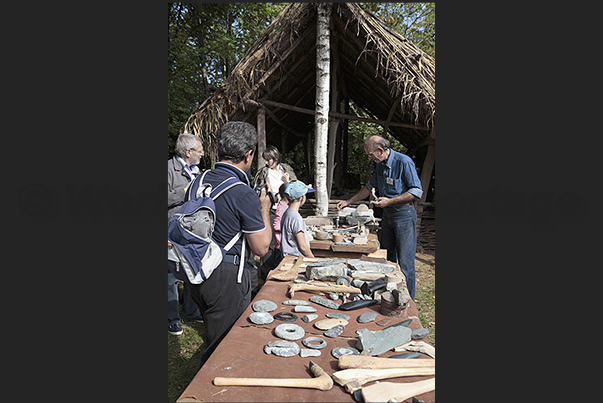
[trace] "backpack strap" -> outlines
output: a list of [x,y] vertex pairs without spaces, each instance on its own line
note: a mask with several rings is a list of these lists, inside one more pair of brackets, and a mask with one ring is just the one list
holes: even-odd
[[[211,192],[211,196],[214,201],[224,193],[233,187],[237,185],[243,185],[244,183],[235,177],[229,177],[221,183]],[[239,258],[239,268],[237,278],[237,283],[241,284],[242,280],[242,276],[244,268],[246,248],[246,240],[243,235],[241,250],[241,254]],[[243,234],[240,230],[225,246],[223,249],[226,251],[230,250]],[[226,182],[230,181],[233,179],[236,181],[227,185],[223,186]]]
[[[242,276],[244,267],[244,262],[245,262],[244,258],[246,250],[246,240],[244,235],[242,241],[241,253],[239,261],[239,268],[237,278],[237,283],[241,284],[242,280]],[[226,251],[229,251],[243,234],[240,230],[229,242],[223,249]]]
[[[245,183],[238,181],[232,183],[222,189],[220,189],[221,186],[232,179],[237,179],[233,177],[230,177],[221,183],[211,192],[211,196],[214,201],[225,192],[231,188],[237,185],[241,185]],[[218,193],[214,195],[215,191],[216,192]]]

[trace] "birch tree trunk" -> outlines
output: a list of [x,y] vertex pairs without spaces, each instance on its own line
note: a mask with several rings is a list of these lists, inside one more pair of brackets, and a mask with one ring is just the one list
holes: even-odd
[[321,216],[328,216],[327,170],[327,146],[329,117],[330,73],[330,35],[329,30],[330,8],[329,4],[323,3],[319,3],[317,10],[317,58],[316,85],[315,144],[315,167],[316,211],[316,215]]
[[265,118],[265,107],[259,107],[257,113],[257,129],[258,137],[257,156],[258,170],[265,166],[265,161],[262,155],[266,147],[266,141]]

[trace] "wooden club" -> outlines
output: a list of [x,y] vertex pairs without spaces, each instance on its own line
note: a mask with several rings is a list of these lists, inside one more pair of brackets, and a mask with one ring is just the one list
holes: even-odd
[[323,390],[330,390],[333,385],[333,381],[331,378],[322,368],[312,361],[310,361],[310,371],[314,377],[309,379],[293,378],[235,378],[217,377],[213,379],[213,384],[217,386],[271,386],[284,387],[309,388]]
[[341,355],[338,360],[338,365],[340,369],[368,368],[371,369],[396,368],[406,368],[429,367],[435,366],[435,359],[427,358],[405,359],[397,359],[378,357],[373,357],[357,355]]
[[416,376],[435,375],[435,366],[431,367],[405,368],[373,369],[349,369],[335,372],[332,376],[333,380],[340,385],[345,387],[345,385],[352,381],[356,380],[359,386],[369,382],[384,379],[408,376]]
[[435,389],[435,378],[421,381],[406,383],[383,382],[375,384],[362,388],[362,396],[365,402],[369,403],[374,402],[388,402],[394,400],[400,402],[404,400]]

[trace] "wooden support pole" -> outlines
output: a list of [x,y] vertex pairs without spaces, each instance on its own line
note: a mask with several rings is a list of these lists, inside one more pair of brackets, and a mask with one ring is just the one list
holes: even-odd
[[[343,123],[344,125],[342,138],[343,136],[342,164],[343,162],[342,171],[345,184],[341,187],[350,188],[350,182],[349,175],[347,175],[348,169],[348,152],[349,130],[349,122],[346,118]],[[349,97],[346,97],[344,107],[345,114],[349,113],[350,106],[350,102]]]
[[262,106],[258,108],[257,115],[257,123],[258,143],[257,152],[258,170],[265,166],[265,162],[262,156],[263,152],[266,148],[266,141],[265,118],[265,108]]
[[329,24],[331,8],[330,4],[326,3],[319,3],[317,11],[317,25],[316,46],[317,50],[316,61],[315,135],[315,178],[316,200],[316,215],[321,216],[327,216],[328,212],[327,173],[327,148],[329,117],[330,85],[330,39]]
[[431,178],[435,161],[435,142],[429,144],[424,162],[421,171],[421,175],[420,179],[423,192],[420,202],[416,203],[417,207],[417,216],[416,233],[419,234],[421,229],[422,221],[422,215],[424,207],[423,203],[427,200],[426,199]]
[[[329,198],[331,197],[332,187],[335,167],[336,141],[339,124],[339,119],[330,118],[330,122],[328,142],[327,180],[327,194]],[[339,65],[336,36],[333,36],[331,46],[331,54],[332,58],[331,69],[330,107],[329,112],[338,112],[339,99],[337,75]],[[332,20],[331,21],[331,29],[333,29]]]
[[428,145],[427,153],[421,171],[421,175],[420,179],[422,188],[423,190],[423,194],[420,200],[423,203],[426,199],[435,161],[435,142]]

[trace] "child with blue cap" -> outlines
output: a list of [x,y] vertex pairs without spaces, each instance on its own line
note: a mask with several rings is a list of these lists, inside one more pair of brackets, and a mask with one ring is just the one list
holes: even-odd
[[308,232],[305,222],[299,213],[299,208],[306,202],[306,194],[315,190],[298,180],[287,183],[284,191],[285,195],[289,201],[289,207],[283,214],[281,221],[281,249],[284,256],[290,255],[297,256],[314,257],[309,245],[312,237]]

